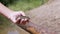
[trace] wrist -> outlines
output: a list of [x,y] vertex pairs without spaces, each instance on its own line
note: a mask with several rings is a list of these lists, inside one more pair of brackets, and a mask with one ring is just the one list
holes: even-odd
[[13,16],[14,11],[7,11],[9,12],[5,15],[10,19],[11,19],[12,14]]

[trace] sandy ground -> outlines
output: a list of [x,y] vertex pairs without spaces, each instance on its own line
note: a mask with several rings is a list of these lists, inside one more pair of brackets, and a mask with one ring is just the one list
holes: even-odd
[[[60,34],[60,0],[50,0],[49,2],[37,8],[31,10],[26,13],[31,19],[31,21],[41,26],[42,30],[46,31],[44,34]],[[47,32],[48,33],[46,33],[46,32]]]

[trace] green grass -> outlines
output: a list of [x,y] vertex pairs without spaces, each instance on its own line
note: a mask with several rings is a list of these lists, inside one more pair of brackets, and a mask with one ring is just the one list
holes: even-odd
[[21,0],[17,1],[10,5],[8,5],[9,8],[13,10],[20,10],[25,11],[30,10],[34,8],[38,7],[43,4],[47,2],[49,0]]
[[0,15],[0,31],[7,27],[11,24],[9,20],[4,17],[5,16]]

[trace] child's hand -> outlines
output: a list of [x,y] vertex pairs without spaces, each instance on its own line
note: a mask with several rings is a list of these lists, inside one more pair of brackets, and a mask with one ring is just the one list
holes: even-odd
[[25,13],[23,11],[19,11],[17,12],[13,12],[9,15],[9,19],[10,18],[12,22],[16,23],[17,22],[16,18],[18,17],[16,16],[22,16],[20,15],[25,16]]

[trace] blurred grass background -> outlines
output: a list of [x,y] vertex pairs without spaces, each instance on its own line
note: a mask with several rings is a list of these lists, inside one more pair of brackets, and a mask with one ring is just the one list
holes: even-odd
[[7,6],[11,9],[14,10],[21,10],[25,11],[30,10],[34,8],[38,7],[43,4],[47,2],[49,0],[0,0],[3,4]]
[[[13,10],[17,11],[18,10],[27,11],[40,6],[47,2],[49,0],[0,0],[1,4],[2,3],[6,6]],[[9,22],[4,16],[0,15],[0,31],[5,28],[9,26],[11,24]]]
[[25,11],[30,10],[39,6],[47,2],[49,0],[19,0],[10,5],[8,5],[8,7],[14,10],[21,10]]

